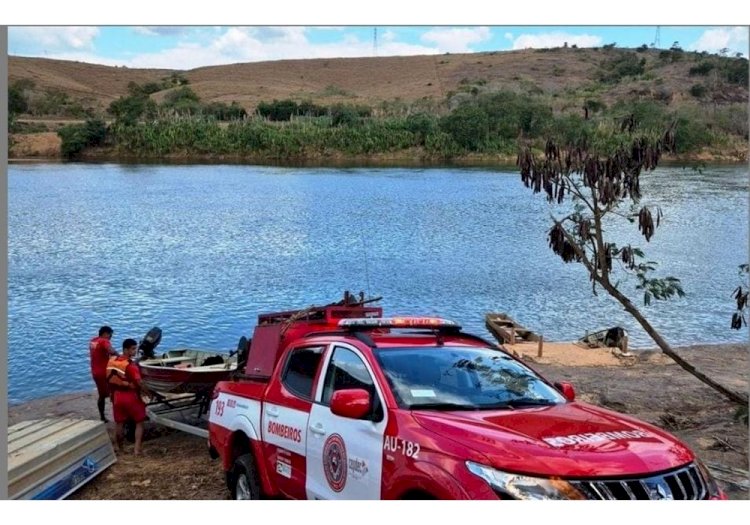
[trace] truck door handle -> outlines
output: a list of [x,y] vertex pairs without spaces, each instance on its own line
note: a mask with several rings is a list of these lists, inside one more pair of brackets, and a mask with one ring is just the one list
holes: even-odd
[[277,418],[279,416],[279,412],[278,408],[274,407],[268,407],[267,409],[267,413],[269,417]]
[[310,427],[311,432],[312,432],[319,435],[325,435],[325,431],[323,425],[320,423],[316,423]]

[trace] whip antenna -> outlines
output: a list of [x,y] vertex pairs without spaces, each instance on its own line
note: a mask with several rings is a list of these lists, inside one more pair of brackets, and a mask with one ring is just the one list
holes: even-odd
[[364,230],[360,228],[360,232],[364,248],[364,261],[366,280],[366,284],[368,293],[371,291],[369,278],[368,257],[368,249],[365,235],[364,234]]

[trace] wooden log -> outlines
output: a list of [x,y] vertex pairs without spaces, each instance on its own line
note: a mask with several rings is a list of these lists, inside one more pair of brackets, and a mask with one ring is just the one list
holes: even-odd
[[539,357],[541,358],[543,354],[543,337],[541,334],[539,337],[538,344],[538,348],[537,357]]

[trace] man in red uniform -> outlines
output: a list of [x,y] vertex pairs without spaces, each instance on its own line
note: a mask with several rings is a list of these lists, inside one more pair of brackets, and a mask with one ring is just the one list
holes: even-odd
[[141,397],[142,388],[140,372],[138,366],[132,359],[137,354],[137,342],[133,339],[126,339],[123,343],[123,355],[110,358],[106,370],[109,387],[113,394],[113,414],[116,425],[116,441],[119,452],[123,452],[124,430],[124,423],[130,419],[136,424],[135,433],[135,455],[142,455],[143,423],[146,419],[145,404]]
[[106,371],[107,365],[111,356],[116,356],[117,354],[113,349],[110,341],[113,334],[112,328],[108,326],[102,326],[99,331],[99,336],[92,338],[89,345],[92,376],[97,388],[98,396],[97,404],[101,421],[107,422],[104,412],[105,404],[107,398],[109,394],[107,386]]

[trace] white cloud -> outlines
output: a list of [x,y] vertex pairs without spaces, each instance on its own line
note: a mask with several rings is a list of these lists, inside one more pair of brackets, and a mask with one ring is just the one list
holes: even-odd
[[392,42],[396,41],[397,36],[395,32],[391,30],[387,30],[382,36],[382,40],[385,41]]
[[99,29],[95,27],[10,27],[8,38],[11,50],[17,45],[25,46],[47,52],[93,49],[93,40],[99,33]]
[[513,40],[513,34],[509,32],[506,32],[503,37],[509,40]]
[[444,28],[432,29],[428,31],[421,36],[422,41],[436,44],[440,52],[471,52],[470,45],[488,40],[492,37],[489,27],[477,27],[475,28]]
[[138,26],[133,28],[136,33],[148,36],[174,36],[186,33],[191,28],[176,26]]
[[689,46],[689,49],[700,51],[716,52],[724,48],[728,48],[733,52],[740,52],[747,56],[748,44],[748,27],[724,27],[705,30],[697,41]]
[[[312,58],[357,57],[373,56],[373,43],[371,39],[360,40],[355,34],[343,34],[340,41],[325,43],[312,43],[307,35],[307,27],[246,27],[228,29],[213,37],[204,45],[193,42],[182,42],[171,48],[147,53],[140,53],[121,59],[102,57],[90,52],[72,51],[57,53],[56,58],[109,65],[126,66],[132,68],[190,69],[213,65],[287,59]],[[395,41],[395,35],[386,32],[378,44],[378,56],[439,54],[438,48]]]
[[513,41],[513,49],[540,48],[548,48],[561,47],[567,42],[568,46],[576,45],[579,47],[596,47],[602,45],[602,38],[598,36],[584,34],[578,35],[560,32],[551,32],[553,33],[534,34],[522,34]]

